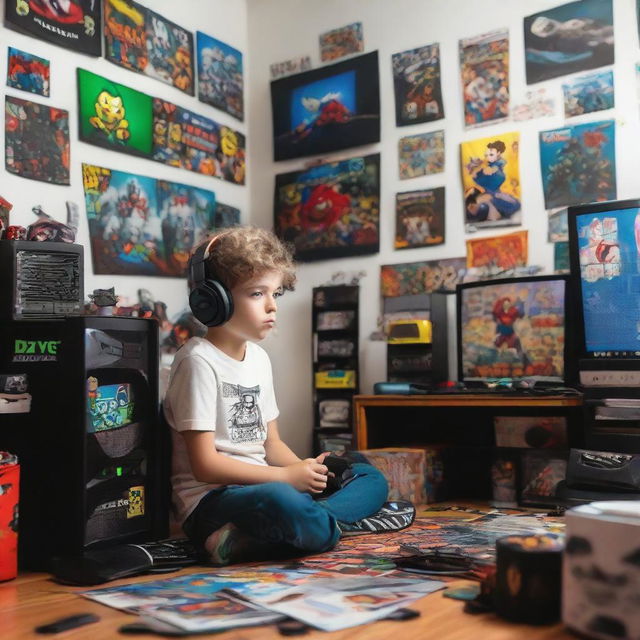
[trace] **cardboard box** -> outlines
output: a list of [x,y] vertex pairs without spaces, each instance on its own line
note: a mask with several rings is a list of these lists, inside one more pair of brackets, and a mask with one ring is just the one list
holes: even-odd
[[436,446],[404,448],[396,447],[364,450],[360,451],[369,461],[373,465],[383,473],[389,484],[389,500],[406,500],[418,505],[437,501],[442,499],[443,479],[443,467],[440,447]]

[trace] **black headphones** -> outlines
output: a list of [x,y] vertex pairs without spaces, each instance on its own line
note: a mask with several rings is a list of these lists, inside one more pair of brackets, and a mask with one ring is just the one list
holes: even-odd
[[196,319],[208,327],[214,327],[224,324],[231,318],[234,308],[231,292],[222,282],[208,274],[207,260],[211,249],[221,235],[216,235],[211,239],[201,244],[190,257],[188,267],[188,277],[191,290],[189,296],[189,304],[192,312]]

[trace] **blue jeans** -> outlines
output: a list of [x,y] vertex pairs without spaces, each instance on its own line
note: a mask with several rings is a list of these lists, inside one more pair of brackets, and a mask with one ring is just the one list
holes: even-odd
[[337,521],[351,523],[376,513],[387,499],[388,487],[385,477],[373,466],[362,463],[355,463],[352,468],[356,478],[324,500],[314,500],[310,494],[300,492],[287,483],[273,482],[254,485],[230,485],[212,490],[204,496],[182,526],[186,534],[198,548],[202,549],[209,535],[227,523],[232,523],[243,533],[254,540],[256,549],[262,551],[265,558],[271,555],[289,556],[306,552],[321,552],[332,548],[340,537]]

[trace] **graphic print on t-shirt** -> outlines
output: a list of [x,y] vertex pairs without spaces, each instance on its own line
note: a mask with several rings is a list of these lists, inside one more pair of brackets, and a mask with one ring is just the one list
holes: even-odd
[[[238,398],[228,409],[228,425],[231,442],[262,442],[266,437],[266,429],[263,423],[261,412],[258,403],[260,392],[260,386],[249,387],[223,382],[223,398]],[[224,404],[229,406],[229,400]]]

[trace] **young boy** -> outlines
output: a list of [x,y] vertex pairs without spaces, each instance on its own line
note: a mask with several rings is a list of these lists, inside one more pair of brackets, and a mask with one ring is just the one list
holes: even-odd
[[222,565],[241,560],[326,551],[335,545],[343,528],[378,511],[387,498],[387,480],[372,466],[359,463],[353,465],[353,480],[324,499],[315,500],[327,487],[328,469],[324,462],[327,453],[302,460],[280,439],[277,422],[278,414],[269,359],[265,351],[255,343],[267,337],[275,326],[278,297],[295,286],[294,264],[290,252],[271,231],[250,227],[237,227],[225,231],[196,249],[190,260],[190,305],[195,316],[209,327],[205,338],[193,337],[176,353],[164,405],[165,415],[171,427],[173,447],[172,472],[173,506],[184,531],[199,549],[205,549],[212,563]]

